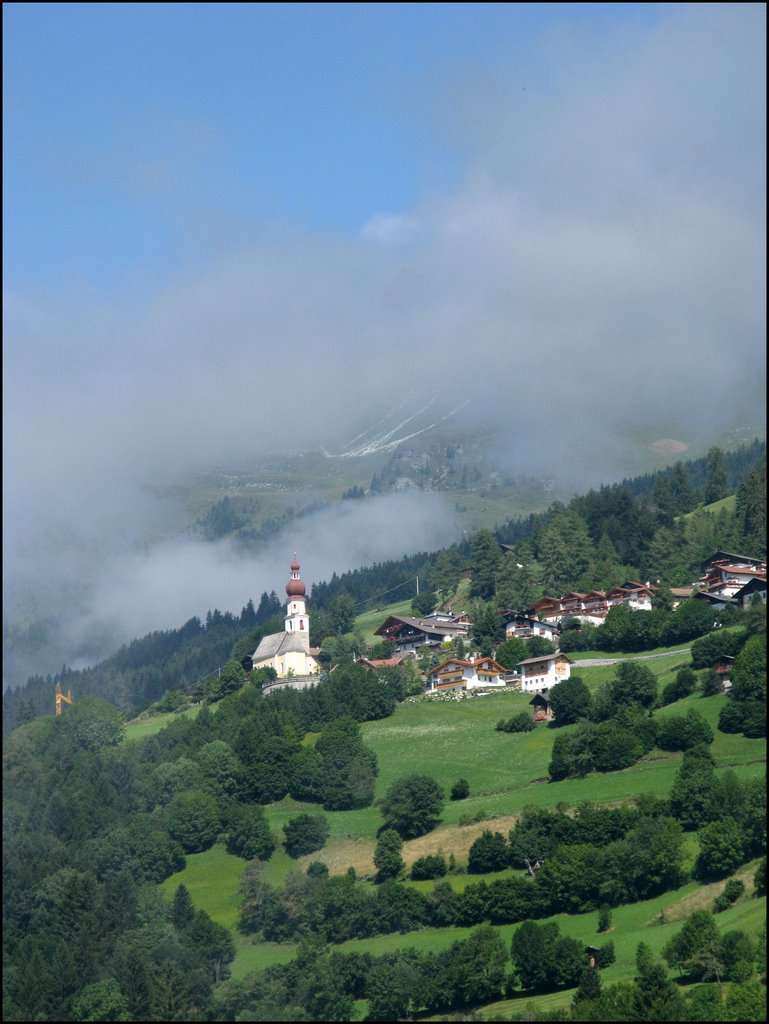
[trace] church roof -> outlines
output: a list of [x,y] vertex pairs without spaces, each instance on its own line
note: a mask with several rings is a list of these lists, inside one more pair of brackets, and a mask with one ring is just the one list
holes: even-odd
[[289,652],[302,652],[307,650],[299,634],[284,632],[263,636],[253,656],[254,661],[260,660]]

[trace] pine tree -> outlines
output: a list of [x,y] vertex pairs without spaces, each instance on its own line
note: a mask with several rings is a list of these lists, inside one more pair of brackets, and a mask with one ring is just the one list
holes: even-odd
[[719,448],[715,447],[709,450],[705,458],[706,481],[704,487],[704,500],[707,505],[723,498],[729,493],[729,488],[724,453]]
[[171,908],[171,921],[178,930],[182,931],[189,927],[193,921],[195,916],[195,910],[193,902],[187,888],[181,883],[177,888],[172,901]]
[[572,1004],[576,1007],[579,1003],[599,998],[602,990],[600,975],[599,971],[593,967],[587,967],[582,973],[580,977],[579,985],[573,997]]
[[637,950],[636,960],[638,972],[633,1000],[633,1019],[640,1021],[676,1021],[682,1018],[682,999],[677,987],[670,981],[663,965],[655,960],[647,944],[640,943]]
[[493,533],[489,530],[480,530],[472,540],[471,553],[472,579],[470,589],[470,596],[489,600],[494,596],[495,590],[496,577],[502,558],[502,554],[498,543]]

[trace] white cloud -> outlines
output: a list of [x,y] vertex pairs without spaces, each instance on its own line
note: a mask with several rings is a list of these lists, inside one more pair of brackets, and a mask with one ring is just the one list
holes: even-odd
[[419,223],[415,218],[401,214],[383,213],[376,213],[362,227],[360,233],[362,239],[386,245],[395,246],[405,245],[413,240],[419,231]]

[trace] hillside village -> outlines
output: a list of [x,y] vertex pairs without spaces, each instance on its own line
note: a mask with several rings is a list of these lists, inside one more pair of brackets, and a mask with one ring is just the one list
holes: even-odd
[[[462,695],[509,687],[525,692],[544,692],[569,679],[573,662],[560,648],[562,629],[586,624],[595,627],[603,625],[612,609],[624,608],[634,613],[651,613],[660,585],[628,580],[606,591],[569,592],[558,598],[544,596],[523,612],[509,609],[496,612],[504,624],[504,640],[516,639],[530,643],[534,637],[539,652],[505,666],[489,655],[473,650],[474,632],[468,613],[439,609],[421,617],[389,615],[374,632],[388,649],[387,658],[354,657],[356,662],[371,670],[402,665],[405,658],[420,659],[429,696]],[[243,666],[248,672],[268,668],[272,677],[264,685],[265,692],[273,692],[283,686],[300,689],[317,684],[322,668],[320,647],[310,647],[310,617],[306,602],[306,588],[300,577],[300,566],[295,555],[286,589],[287,599],[284,632],[263,636],[252,656],[243,659]],[[743,609],[757,601],[766,604],[766,561],[719,549],[702,564],[702,575],[690,587],[671,590],[671,611],[675,611],[684,600],[693,600],[718,611],[727,608]],[[428,662],[454,652],[459,646],[460,652],[425,668]],[[728,690],[729,681],[722,671],[721,685]]]

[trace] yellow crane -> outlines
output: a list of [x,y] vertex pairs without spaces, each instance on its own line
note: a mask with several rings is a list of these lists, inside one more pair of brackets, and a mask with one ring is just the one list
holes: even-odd
[[72,691],[69,689],[66,695],[62,692],[60,681],[57,681],[55,695],[55,712],[56,716],[60,716],[62,713],[62,706],[64,702],[71,704],[73,703]]

